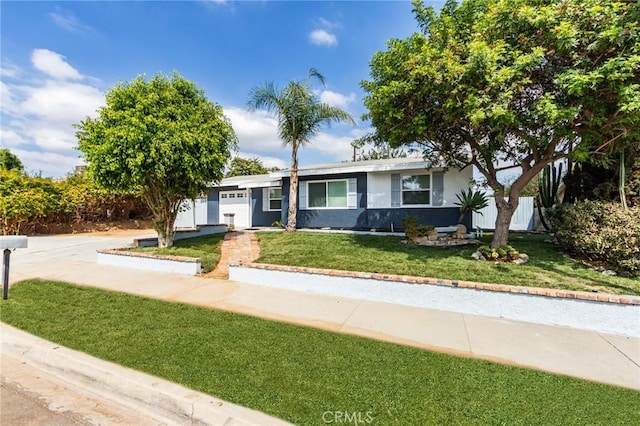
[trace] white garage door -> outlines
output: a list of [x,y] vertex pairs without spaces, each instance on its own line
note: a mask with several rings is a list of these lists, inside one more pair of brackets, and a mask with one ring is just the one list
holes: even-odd
[[236,191],[220,191],[220,220],[222,223],[226,223],[224,213],[234,213],[234,225],[238,228],[245,228],[251,226],[250,219],[250,199],[248,195],[248,190],[240,190]]

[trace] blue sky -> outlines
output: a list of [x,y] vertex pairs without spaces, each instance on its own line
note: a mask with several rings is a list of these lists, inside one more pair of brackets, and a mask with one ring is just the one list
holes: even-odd
[[[271,80],[281,87],[291,80],[304,78],[310,66],[318,69],[327,79],[327,87],[316,87],[321,100],[349,111],[358,119],[357,127],[341,125],[323,129],[310,146],[300,150],[301,165],[348,160],[351,154],[350,141],[368,131],[369,124],[359,119],[365,111],[359,82],[369,76],[369,62],[373,53],[385,49],[387,39],[406,37],[417,30],[409,1],[258,1],[54,2],[2,1],[0,5],[1,21],[1,146],[12,150],[32,173],[39,171],[45,176],[64,176],[81,162],[72,125],[95,112],[103,102],[105,91],[120,81],[128,81],[141,74],[170,73],[175,70],[201,87],[209,99],[223,106],[239,138],[241,157],[259,156],[267,166],[287,167],[290,153],[278,141],[274,119],[262,111],[250,112],[245,107],[251,87]],[[432,2],[438,9],[442,2]]]

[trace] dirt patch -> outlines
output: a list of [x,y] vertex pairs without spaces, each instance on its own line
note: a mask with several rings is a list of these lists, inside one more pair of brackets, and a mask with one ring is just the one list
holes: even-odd
[[156,233],[152,228],[151,221],[145,220],[124,220],[113,222],[85,222],[69,224],[55,224],[40,228],[34,233],[27,235],[65,235],[90,234],[100,236],[130,236]]

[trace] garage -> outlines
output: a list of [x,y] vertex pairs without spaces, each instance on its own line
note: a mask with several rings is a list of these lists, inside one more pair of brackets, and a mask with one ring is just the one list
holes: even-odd
[[225,214],[233,214],[233,222],[236,228],[247,228],[251,226],[250,205],[249,189],[242,189],[244,190],[226,191],[220,191],[219,208],[220,213],[219,218],[223,223],[227,223],[227,219],[225,218]]

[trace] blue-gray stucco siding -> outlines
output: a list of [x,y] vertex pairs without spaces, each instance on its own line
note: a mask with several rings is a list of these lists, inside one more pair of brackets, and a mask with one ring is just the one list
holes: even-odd
[[253,188],[251,192],[251,204],[252,226],[261,226],[259,227],[271,226],[273,222],[281,220],[281,211],[263,211],[263,188]]
[[[404,208],[382,209],[369,209],[367,212],[367,218],[368,228],[372,229],[402,231],[402,219],[407,216],[418,216],[418,223],[432,225],[437,227],[448,226],[457,224],[460,212],[458,207],[435,207],[433,208]],[[471,229],[471,215],[467,215],[462,222],[468,229]]]
[[[302,228],[321,228],[325,227],[336,228],[358,228],[362,217],[366,216],[366,208],[367,178],[366,173],[358,173],[354,174],[338,174],[327,177],[319,176],[300,177],[299,181],[299,185],[306,181],[343,179],[356,178],[357,194],[356,209],[336,209],[298,210],[297,217],[297,227]],[[287,219],[289,183],[289,178],[283,178],[283,198],[282,223],[286,225]]]
[[214,189],[209,192],[207,198],[207,224],[220,224],[219,211],[219,189]]
[[[361,229],[365,230],[374,229],[387,231],[392,229],[392,223],[394,231],[402,231],[401,219],[408,215],[418,216],[420,223],[436,226],[447,226],[456,224],[459,216],[459,209],[455,207],[409,208],[367,209],[367,173],[341,174],[324,177],[319,176],[301,177],[298,182],[327,179],[340,179],[357,178],[357,209],[340,209],[298,210],[297,217],[297,228],[322,228],[327,227],[332,228]],[[282,210],[280,219],[283,224],[287,224],[287,217],[289,186],[289,178],[283,178],[282,188],[283,192]],[[467,228],[471,229],[471,215],[468,215],[463,221]]]

